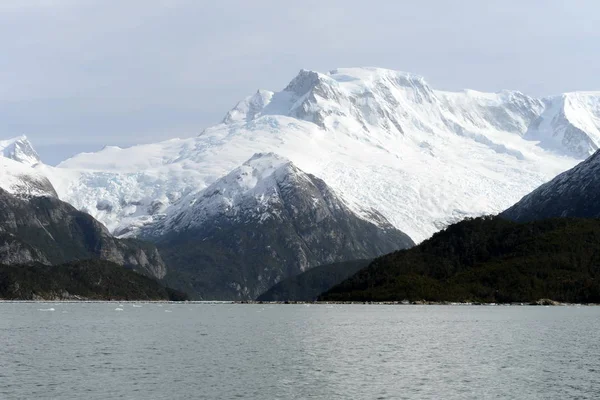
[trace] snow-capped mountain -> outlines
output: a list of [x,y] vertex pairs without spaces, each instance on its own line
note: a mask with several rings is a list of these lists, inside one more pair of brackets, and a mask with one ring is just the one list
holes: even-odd
[[25,135],[18,137],[6,140],[0,140],[0,154],[5,158],[11,159],[25,165],[34,166],[40,163],[41,161],[39,156]]
[[[269,219],[282,220],[286,213],[294,217],[314,213],[316,222],[320,222],[333,212],[343,210],[350,213],[343,201],[328,189],[323,181],[300,170],[290,161],[273,153],[257,153],[239,167],[210,185],[201,192],[188,195],[171,207],[166,218],[144,229],[147,234],[151,229],[154,235],[163,235],[198,228],[217,217],[237,222],[263,222]],[[393,226],[376,210],[362,210],[362,214],[368,214],[372,220],[376,221],[376,226],[386,229],[394,230]],[[301,188],[304,193],[296,193],[295,205],[286,204],[292,192]],[[297,200],[306,200],[307,202],[299,204]]]
[[[419,76],[376,68],[337,69],[327,74],[303,71],[281,92],[260,91],[242,101],[226,115],[222,123],[204,130],[199,136],[128,148],[108,147],[96,153],[84,153],[63,162],[56,168],[44,167],[61,198],[90,213],[117,234],[136,235],[139,228],[160,219],[185,198],[201,191],[257,153],[274,152],[290,160],[299,168],[322,179],[365,219],[371,218],[362,210],[377,209],[397,228],[419,242],[447,224],[467,216],[500,212],[527,193],[574,165],[592,149],[587,143],[596,139],[592,124],[577,125],[584,134],[578,141],[576,135],[560,133],[559,126],[575,125],[573,113],[569,112],[550,130],[541,129],[551,112],[552,101],[531,98],[519,92],[482,93],[470,90],[455,93],[434,90]],[[588,113],[589,121],[597,121],[597,108],[581,104],[581,115]],[[570,93],[571,110],[578,96]],[[590,93],[588,101],[599,98]]]
[[23,197],[40,196],[48,196],[57,197],[56,191],[45,173],[36,168],[41,162],[37,153],[29,141],[25,136],[18,137],[6,140],[0,140],[0,188],[5,190],[10,193]]
[[279,281],[316,266],[334,262],[376,257],[397,250],[413,246],[415,242],[395,228],[376,210],[364,210],[377,225],[357,216],[320,178],[304,173],[288,160],[272,153],[255,155],[246,162],[199,193],[187,196],[170,209],[165,218],[142,229],[141,237],[157,243],[168,265],[172,279],[169,283],[202,298],[215,299],[253,299]]
[[536,189],[500,215],[509,219],[522,222],[555,217],[573,217],[600,218],[600,150],[595,154],[572,169],[561,174],[549,182]]

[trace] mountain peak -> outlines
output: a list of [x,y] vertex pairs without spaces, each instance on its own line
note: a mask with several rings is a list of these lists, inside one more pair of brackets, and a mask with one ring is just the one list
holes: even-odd
[[292,164],[288,159],[273,152],[266,152],[264,153],[255,153],[251,158],[246,161],[243,165],[251,167],[257,170],[264,171],[271,171],[278,168],[284,164]]
[[228,124],[236,122],[248,122],[254,119],[270,102],[274,93],[266,90],[259,89],[256,93],[248,97],[241,101],[231,110],[227,114],[221,123]]
[[[425,104],[429,107],[437,102],[433,91],[421,76],[414,74],[373,67],[358,67],[356,68],[339,68],[326,73],[321,73],[304,69],[280,92],[260,91],[238,103],[226,116],[222,122],[226,124],[239,123],[247,124],[255,121],[264,116],[286,116],[313,123],[324,130],[339,130],[340,126],[354,125],[360,127],[364,134],[381,127],[390,134],[402,134],[404,129],[396,115],[403,105],[411,102]],[[356,129],[352,127],[351,134],[357,134]]]
[[[257,153],[244,163],[200,192],[189,195],[180,202],[178,209],[170,209],[165,218],[141,229],[141,237],[163,243],[165,249],[180,260],[191,260],[175,263],[185,272],[190,266],[195,272],[201,267],[202,273],[194,272],[200,282],[207,277],[218,276],[219,281],[210,281],[211,286],[233,298],[254,298],[280,280],[315,266],[338,261],[375,257],[397,249],[411,247],[414,243],[408,236],[394,228],[382,215],[378,214],[377,224],[366,220],[354,212],[324,181],[299,169],[285,158],[273,153]],[[203,296],[207,295],[205,291],[214,289],[191,283]]]
[[331,79],[329,79],[326,75],[313,71],[302,69],[299,73],[288,85],[284,90],[284,91],[293,93],[299,97],[306,95],[306,94],[317,86],[324,83],[331,83]]
[[0,153],[3,157],[8,158],[26,165],[33,166],[41,162],[40,158],[30,142],[25,135],[22,135],[17,137],[5,140],[0,140]]

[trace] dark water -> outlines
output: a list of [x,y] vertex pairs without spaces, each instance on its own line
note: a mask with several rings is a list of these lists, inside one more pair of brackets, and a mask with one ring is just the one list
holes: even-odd
[[322,399],[600,399],[600,307],[369,306],[153,304],[122,304],[123,311],[115,311],[119,304],[0,303],[0,399]]

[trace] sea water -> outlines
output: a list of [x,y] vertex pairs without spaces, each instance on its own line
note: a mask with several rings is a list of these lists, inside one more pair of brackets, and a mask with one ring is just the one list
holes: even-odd
[[563,307],[323,305],[270,305],[143,303],[0,303],[0,399],[447,399],[600,399],[600,307],[573,306]]

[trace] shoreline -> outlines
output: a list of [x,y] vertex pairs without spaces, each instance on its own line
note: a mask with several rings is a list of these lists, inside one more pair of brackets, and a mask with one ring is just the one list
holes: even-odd
[[380,302],[336,301],[253,301],[249,300],[235,301],[202,300],[194,301],[143,300],[51,300],[30,300],[0,299],[0,304],[82,304],[93,303],[119,304],[123,303],[138,304],[174,304],[189,305],[193,304],[198,305],[317,305],[366,305],[389,306],[479,306],[498,307],[515,306],[519,307],[528,306],[540,307],[559,306],[600,306],[600,304],[592,303],[564,303],[546,299],[542,299],[534,302],[494,303],[466,302],[441,302],[419,301],[410,302],[406,301]]

